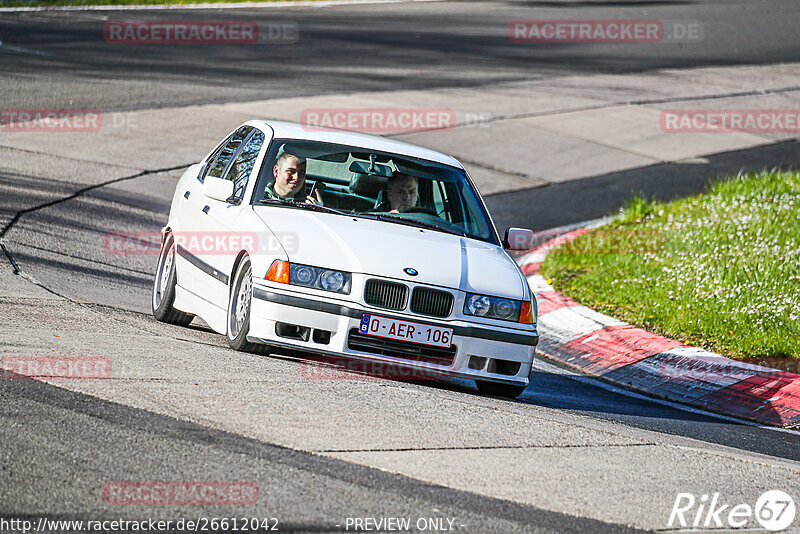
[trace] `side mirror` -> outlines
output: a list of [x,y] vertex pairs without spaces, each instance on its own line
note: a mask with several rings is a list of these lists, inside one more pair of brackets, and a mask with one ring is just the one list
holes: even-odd
[[234,190],[234,184],[232,181],[210,176],[206,176],[203,185],[203,194],[207,197],[221,201],[226,202],[233,196]]
[[533,249],[534,239],[534,231],[527,229],[517,228],[511,227],[506,230],[503,242],[504,248],[514,251],[523,251]]

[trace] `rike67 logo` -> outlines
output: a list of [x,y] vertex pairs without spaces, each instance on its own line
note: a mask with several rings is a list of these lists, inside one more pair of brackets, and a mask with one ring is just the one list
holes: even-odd
[[796,514],[796,505],[791,496],[780,490],[771,490],[762,494],[752,507],[749,503],[730,504],[725,501],[717,491],[712,495],[704,494],[698,498],[690,493],[678,493],[671,512],[667,526],[674,528],[680,527],[685,528],[680,532],[689,532],[695,530],[707,531],[711,529],[731,528],[740,529],[750,526],[754,518],[764,530],[775,531],[783,530],[792,525]]

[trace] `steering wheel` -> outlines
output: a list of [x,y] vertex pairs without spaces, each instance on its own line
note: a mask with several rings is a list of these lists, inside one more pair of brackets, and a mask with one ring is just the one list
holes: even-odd
[[438,217],[438,215],[435,210],[425,207],[413,206],[408,208],[401,211],[400,213],[421,213],[430,215]]

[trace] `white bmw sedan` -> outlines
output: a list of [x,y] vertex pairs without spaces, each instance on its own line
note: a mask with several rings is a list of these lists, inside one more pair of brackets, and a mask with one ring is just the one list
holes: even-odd
[[152,296],[153,313],[157,320],[187,326],[197,315],[238,350],[256,350],[261,344],[413,369],[429,375],[473,379],[484,394],[517,397],[527,386],[538,338],[535,301],[524,276],[506,250],[525,250],[533,237],[531,231],[511,228],[500,238],[480,196],[461,164],[451,157],[429,149],[381,137],[277,121],[250,121],[233,131],[201,163],[191,166],[178,181],[163,237]]

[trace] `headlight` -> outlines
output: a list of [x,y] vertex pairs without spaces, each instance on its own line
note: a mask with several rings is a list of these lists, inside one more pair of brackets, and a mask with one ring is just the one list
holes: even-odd
[[344,273],[337,271],[325,270],[320,274],[319,281],[322,288],[329,291],[339,292],[344,286],[346,281]]
[[314,269],[310,267],[302,265],[292,265],[290,269],[290,283],[306,286],[314,285],[313,284],[317,276]]
[[513,300],[483,295],[473,294],[467,294],[463,312],[468,315],[517,322],[520,318],[521,301]]
[[502,299],[497,299],[494,304],[494,311],[496,316],[504,320],[507,320],[511,318],[517,310],[513,302],[508,300]]
[[489,297],[478,295],[468,295],[465,307],[464,312],[471,315],[480,316],[485,316],[490,310],[491,306],[491,302]]
[[275,260],[270,267],[264,278],[267,280],[280,283],[285,283],[340,293],[349,294],[351,287],[351,274],[349,273],[300,264],[296,264],[280,260]]

